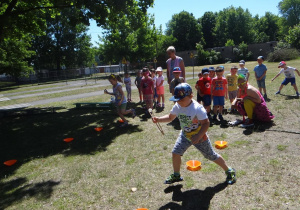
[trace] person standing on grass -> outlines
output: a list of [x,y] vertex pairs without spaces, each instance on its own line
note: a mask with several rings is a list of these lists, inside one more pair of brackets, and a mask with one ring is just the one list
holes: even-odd
[[[167,74],[168,84],[170,85],[171,82],[174,77],[173,71],[175,67],[179,67],[181,69],[181,73],[180,76],[184,78],[185,81],[185,69],[184,62],[182,58],[178,56],[176,56],[176,51],[174,46],[169,46],[166,51],[169,57],[170,58],[166,61],[167,67]],[[170,92],[171,94],[171,89],[169,86]]]
[[[227,87],[227,79],[223,77],[224,71],[225,70],[221,67],[217,67],[216,72],[216,77],[212,79],[211,92],[211,96],[213,100],[213,109],[214,113],[213,120],[217,120],[217,115],[218,113],[219,120],[222,121],[224,120],[222,114],[223,108],[225,104],[225,97],[226,99],[228,98]],[[219,109],[219,114],[218,112]]]
[[151,71],[151,77],[153,81],[154,87],[154,91],[153,98],[154,106],[156,107],[158,95],[157,96],[156,84],[157,76],[156,78],[156,73],[155,69],[151,69],[150,73]]
[[[237,88],[238,88],[237,84],[237,80],[238,76],[237,75],[238,67],[236,66],[232,66],[230,71],[232,72],[226,76],[226,77],[228,84],[228,92],[230,103],[234,102],[233,101],[237,96]],[[230,112],[232,113],[234,112],[234,108],[232,105],[231,108]]]
[[245,68],[245,62],[244,60],[240,60],[239,63],[240,69],[238,69],[238,73],[236,74],[240,75],[238,74],[243,74],[246,78],[248,82],[250,75],[250,74],[247,68]]
[[117,108],[117,112],[120,117],[120,118],[125,122],[121,124],[121,127],[124,127],[128,125],[128,120],[125,119],[124,115],[131,114],[132,114],[132,117],[135,118],[136,114],[134,109],[126,110],[127,102],[126,98],[122,89],[122,85],[118,82],[122,82],[122,80],[120,77],[113,74],[111,74],[108,79],[109,81],[113,86],[113,91],[112,93],[108,92],[105,88],[104,93],[107,94],[111,95],[115,97],[115,104]]
[[298,89],[296,85],[296,80],[294,71],[295,73],[296,71],[299,77],[300,75],[299,71],[295,68],[288,66],[287,65],[285,61],[281,61],[278,66],[278,68],[281,68],[280,72],[271,80],[274,81],[280,74],[284,73],[285,74],[285,78],[281,84],[280,88],[279,86],[279,91],[276,92],[275,95],[280,94],[281,91],[283,87],[290,83],[294,88],[296,92],[296,96],[299,97],[299,94]]
[[198,81],[199,91],[200,96],[202,96],[203,104],[207,112],[208,118],[211,119],[210,110],[211,112],[211,81],[212,81],[210,77],[209,78],[209,73],[207,68],[203,68],[202,71],[202,73],[203,77]]
[[131,79],[129,73],[125,73],[124,81],[126,88],[127,94],[127,98],[128,102],[131,102]]
[[174,78],[172,80],[170,84],[170,90],[172,94],[173,95],[174,95],[174,91],[175,87],[181,83],[185,82],[184,78],[179,75],[181,75],[181,71],[180,67],[175,67],[173,71]]
[[149,108],[153,109],[153,99],[154,89],[154,85],[153,81],[151,77],[149,77],[149,72],[148,68],[143,68],[143,77],[141,83],[141,88],[143,93],[144,101],[145,102],[147,111],[145,112],[147,113]]
[[[200,91],[199,82],[201,78],[203,78],[202,72],[199,72],[198,74],[198,78],[199,80],[196,82],[195,87],[196,91],[197,89],[197,101],[200,105],[203,100],[203,96],[202,98],[203,95],[200,94]],[[207,67],[206,69],[208,70]],[[203,72],[203,69],[202,70]]]
[[267,70],[267,67],[263,64],[264,60],[264,58],[263,56],[259,56],[257,59],[258,65],[254,67],[255,76],[260,93],[262,94],[262,89],[264,93],[264,98],[266,101],[267,97],[266,88],[265,82]]
[[205,110],[203,106],[198,103],[193,98],[192,89],[190,85],[186,83],[182,83],[175,87],[174,96],[170,98],[170,101],[176,102],[171,111],[170,114],[160,117],[153,117],[152,119],[153,123],[163,122],[167,123],[173,121],[177,117],[179,118],[181,129],[181,131],[178,137],[172,152],[173,169],[173,173],[165,180],[164,184],[171,184],[177,182],[184,181],[180,174],[181,157],[190,146],[193,145],[204,155],[204,157],[214,162],[222,168],[227,176],[225,181],[229,184],[234,184],[236,181],[236,172],[234,168],[228,167],[225,161],[222,156],[218,154],[214,151],[207,133],[210,123]]
[[136,79],[135,80],[135,84],[137,88],[139,93],[139,97],[140,99],[139,103],[143,103],[143,96],[141,86],[141,82],[142,78],[141,73],[142,70],[138,70],[137,73]]
[[164,103],[165,99],[164,94],[164,79],[162,67],[158,67],[156,70],[157,75],[158,74],[156,82],[156,86],[158,97],[158,107],[164,108],[165,107]]

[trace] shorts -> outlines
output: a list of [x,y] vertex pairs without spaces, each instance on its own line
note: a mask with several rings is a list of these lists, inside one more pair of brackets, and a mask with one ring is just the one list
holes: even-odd
[[126,110],[127,104],[128,103],[124,103],[119,106],[118,105],[116,106],[118,111],[125,110]]
[[232,100],[236,98],[237,96],[237,92],[239,91],[235,90],[233,91],[228,91],[229,99]]
[[[215,152],[212,147],[211,143],[209,139],[206,140],[200,143],[194,145],[202,154],[204,157],[212,161],[218,160],[217,159],[221,156]],[[172,153],[182,156],[187,149],[192,145],[192,142],[185,137],[181,132],[176,142],[172,151]]]
[[163,95],[164,93],[164,86],[159,86],[161,87],[157,87],[156,90],[158,95]]
[[126,91],[129,93],[131,93],[131,86],[126,86]]
[[281,84],[283,85],[287,85],[287,84],[291,83],[292,86],[297,83],[296,82],[295,78],[285,78]]
[[257,80],[257,84],[259,88],[265,88],[265,79],[261,79],[263,80]]
[[158,97],[157,92],[157,88],[154,88],[154,95],[153,93],[154,98],[157,98]]
[[147,95],[143,95],[144,101],[146,104],[149,103],[153,103],[153,94],[149,94]]
[[211,104],[211,95],[205,95],[202,97],[203,99],[204,106],[210,106]]
[[201,94],[197,93],[197,102],[199,102],[199,103],[203,101],[203,97],[199,95]]
[[224,106],[225,104],[225,97],[223,96],[213,96],[213,105],[216,106]]

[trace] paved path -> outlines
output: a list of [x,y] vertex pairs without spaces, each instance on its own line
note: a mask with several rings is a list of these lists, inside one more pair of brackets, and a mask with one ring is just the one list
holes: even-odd
[[[102,91],[95,91],[93,92],[85,93],[73,95],[47,99],[29,102],[30,104],[28,105],[42,105],[55,102],[59,102],[73,100],[92,97],[103,95],[105,93]],[[92,86],[87,86],[79,88],[76,88],[65,90],[49,91],[40,93],[32,94],[28,94],[27,93],[27,97],[30,97],[35,96],[62,92],[76,90],[84,88],[88,88],[104,86],[110,85],[109,81],[105,80],[102,80],[101,83],[104,82],[105,84],[98,85]],[[26,95],[21,95],[19,96],[14,96],[10,97],[11,99],[24,98],[26,97]],[[194,79],[193,78],[193,77],[187,77],[186,80]],[[138,89],[136,87],[136,86],[132,86],[132,90]],[[43,90],[53,90],[53,88],[46,88]],[[0,109],[6,109],[7,106],[2,106]],[[78,85],[78,80],[76,85],[76,83],[73,83],[74,86]],[[189,72],[186,74],[190,75],[193,73]],[[167,82],[165,82],[165,87],[167,87]],[[108,89],[108,91],[112,92],[112,89]],[[125,88],[122,89],[125,91]],[[10,105],[13,106],[15,105]]]

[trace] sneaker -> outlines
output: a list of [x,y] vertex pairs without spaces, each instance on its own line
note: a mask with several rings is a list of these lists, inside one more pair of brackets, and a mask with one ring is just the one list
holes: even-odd
[[173,174],[172,174],[165,180],[164,184],[171,184],[177,182],[183,181],[183,178],[179,176],[177,176]]
[[162,108],[166,107],[164,106],[166,105],[162,104]]
[[217,120],[217,115],[213,115],[213,120]]
[[244,123],[240,125],[240,127],[245,128],[254,126],[254,124],[252,120],[248,119],[244,122]]
[[220,113],[218,117],[220,121],[223,121],[224,119],[222,115]]
[[296,92],[296,96],[299,97],[300,96],[299,92]]
[[267,97],[267,94],[264,94],[264,98],[266,101]]
[[123,123],[119,126],[122,127],[127,127],[128,126],[128,122],[127,121]]
[[280,94],[280,91],[278,91],[274,94],[276,95]]
[[136,117],[136,113],[135,109],[131,109],[132,113],[132,118],[134,119]]
[[227,184],[230,184],[231,185],[235,183],[237,179],[236,176],[236,170],[233,168],[229,168],[228,171],[225,172],[226,176],[227,174],[226,180]]

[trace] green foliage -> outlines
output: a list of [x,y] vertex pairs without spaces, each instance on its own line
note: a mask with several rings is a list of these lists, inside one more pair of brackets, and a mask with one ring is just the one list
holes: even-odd
[[31,40],[27,37],[25,37],[21,40],[7,38],[3,40],[0,44],[0,74],[6,74],[12,76],[16,81],[18,77],[23,76],[28,76],[30,72],[31,72],[33,68],[29,64],[28,59],[36,52],[28,50],[30,46],[29,40]]
[[213,64],[220,63],[222,59],[221,54],[220,52],[216,52],[215,50],[208,51],[204,50],[203,45],[200,43],[199,42],[196,46],[198,56],[198,61],[200,65],[211,64]]
[[299,24],[297,25],[296,25],[292,28],[290,28],[288,34],[285,38],[286,41],[293,47],[299,50],[300,50],[300,24]]
[[227,40],[227,42],[225,44],[226,47],[231,46],[235,46],[235,44],[233,40],[231,39]]
[[288,26],[292,27],[300,23],[300,0],[281,0],[278,5],[279,11],[282,15],[285,20],[285,24]]
[[237,61],[242,59],[246,60],[250,60],[252,57],[253,53],[250,51],[248,51],[248,45],[245,43],[243,42],[239,44],[238,47],[233,48],[233,52],[236,57],[236,59]]
[[290,60],[298,58],[300,56],[299,51],[298,52],[295,48],[291,48],[290,44],[289,44],[285,42],[280,41],[275,48],[274,46],[274,51],[268,54],[267,59],[270,62],[278,62],[282,60]]
[[176,38],[177,41],[173,44],[176,46],[176,50],[179,51],[190,50],[194,50],[196,46],[196,43],[200,42],[204,42],[203,38],[202,37],[201,25],[197,23],[197,21],[192,13],[189,13],[185,11],[183,11],[178,14],[174,14],[171,19],[167,24],[166,36],[167,35],[174,35],[172,36]]
[[217,13],[209,12],[205,12],[203,16],[200,18],[198,22],[201,24],[202,28],[203,37],[205,41],[205,48],[211,48],[215,46],[215,34],[214,29],[215,29]]

